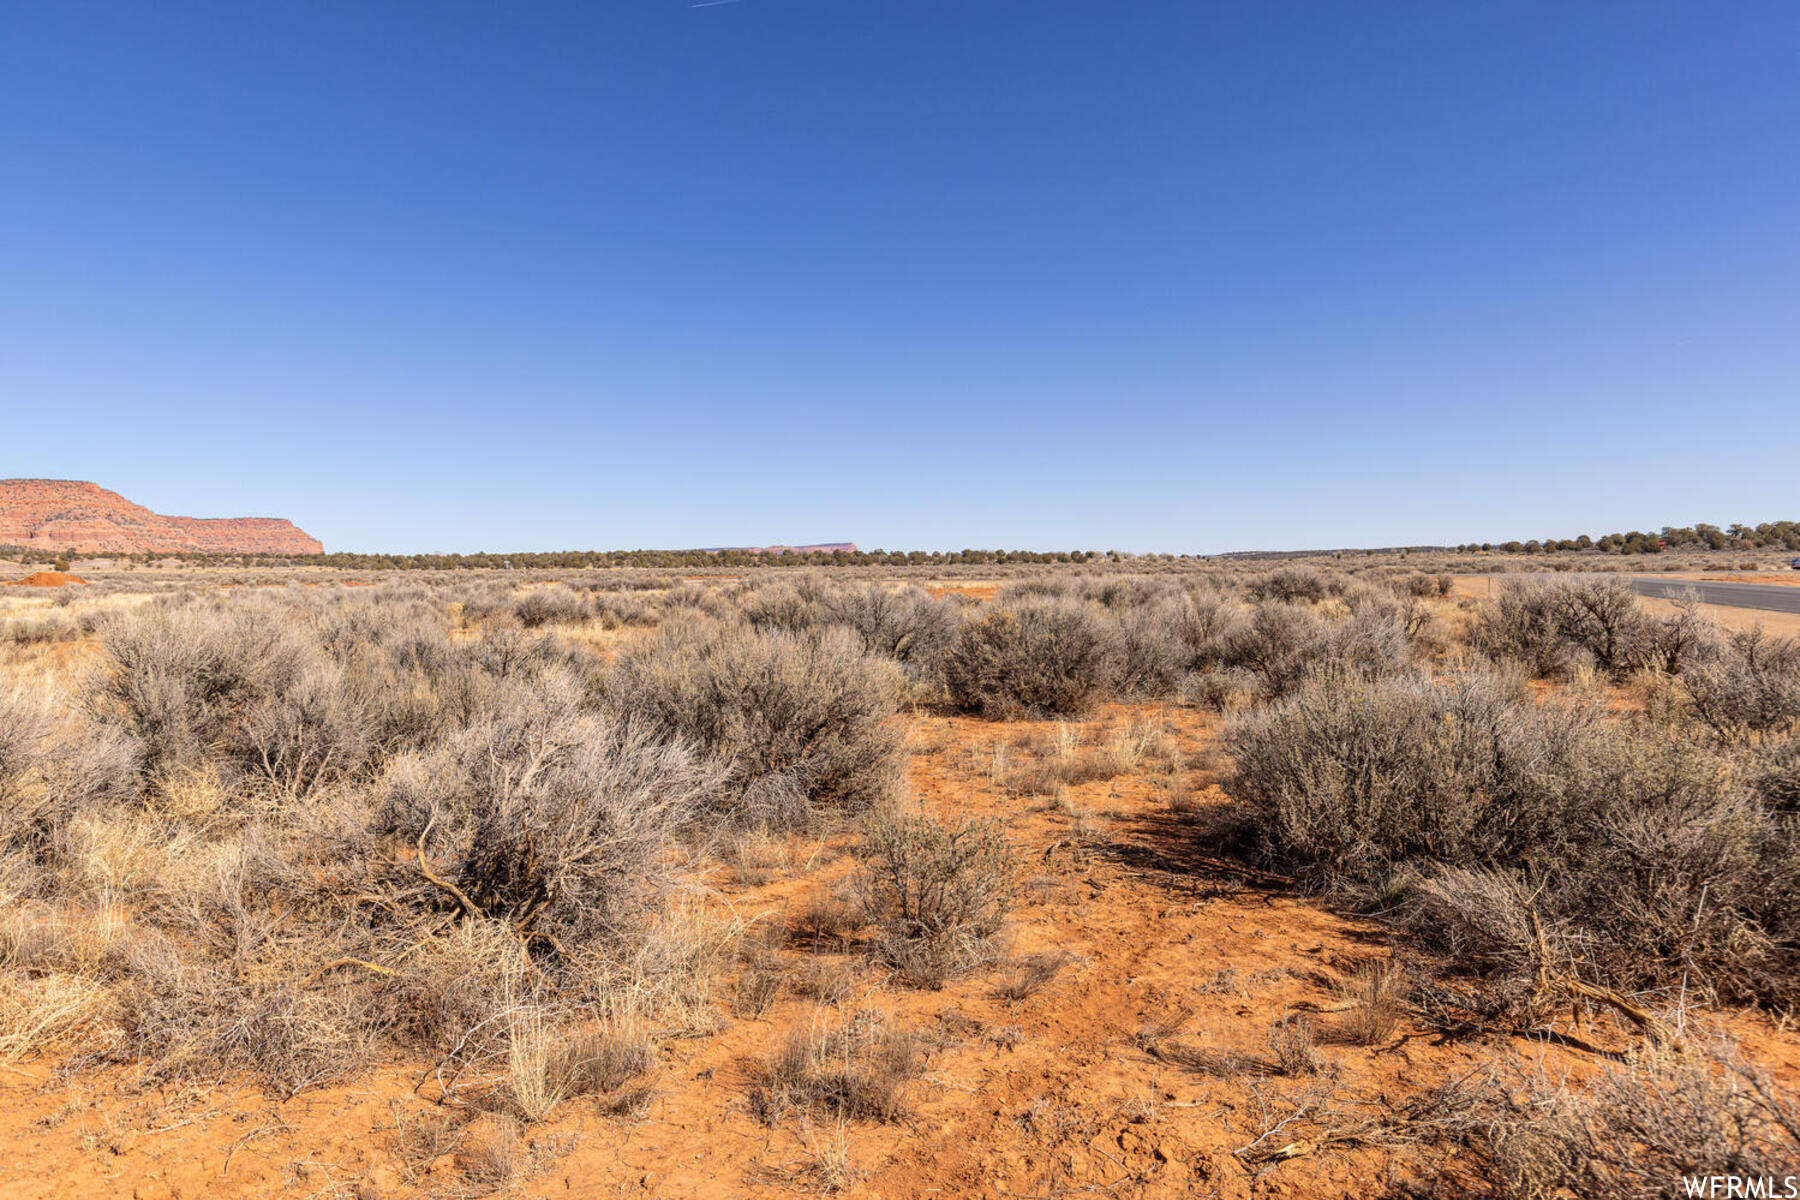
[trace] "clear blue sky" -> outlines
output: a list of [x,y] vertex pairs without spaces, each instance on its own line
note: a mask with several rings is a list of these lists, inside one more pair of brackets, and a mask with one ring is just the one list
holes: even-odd
[[338,550],[439,550],[655,547],[846,539],[892,548],[1085,547],[1180,551],[1459,541],[1800,515],[1800,3],[1443,3],[1151,0],[679,0],[122,2],[9,4],[0,32],[0,475],[90,478],[166,513],[289,516]]

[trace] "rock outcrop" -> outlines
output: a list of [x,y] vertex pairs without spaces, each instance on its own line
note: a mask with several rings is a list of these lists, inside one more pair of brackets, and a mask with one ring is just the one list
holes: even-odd
[[218,553],[322,554],[322,544],[288,521],[274,518],[197,518],[163,516],[89,482],[36,479],[0,479],[0,546],[88,553],[171,552]]
[[858,548],[854,542],[799,545],[776,545],[757,547],[714,547],[702,548],[701,553],[742,553],[775,555],[842,552],[847,553],[856,553]]

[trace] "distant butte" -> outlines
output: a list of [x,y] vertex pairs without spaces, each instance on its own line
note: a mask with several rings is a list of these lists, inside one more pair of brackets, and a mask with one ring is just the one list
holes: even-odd
[[197,518],[159,515],[91,482],[39,479],[0,479],[0,546],[16,546],[28,549],[99,553],[163,552],[168,553],[260,553],[294,555],[323,554],[323,544],[286,520],[274,518]]
[[853,542],[799,545],[776,545],[757,547],[709,547],[700,549],[700,553],[743,553],[779,555],[788,554],[823,553],[841,552],[846,553],[856,553],[858,548]]

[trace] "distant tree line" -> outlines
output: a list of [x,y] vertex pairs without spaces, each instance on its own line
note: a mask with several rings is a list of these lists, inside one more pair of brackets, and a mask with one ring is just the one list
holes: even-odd
[[[893,551],[880,550],[764,554],[750,551],[642,550],[445,554],[375,554],[333,553],[315,555],[148,552],[85,555],[125,563],[177,562],[200,565],[257,567],[316,566],[355,570],[436,570],[513,568],[522,570],[622,568],[689,569],[860,566],[931,567],[974,564],[1035,564],[1143,561],[1173,561],[1193,556],[1166,554],[1138,555],[1115,550],[1027,551],[1023,550]],[[26,563],[51,562],[68,553],[0,545],[0,555]]]
[[1637,531],[1611,533],[1597,538],[1584,534],[1572,539],[1551,539],[1494,543],[1470,543],[1456,547],[1460,551],[1497,551],[1509,553],[1539,553],[1589,551],[1610,554],[1655,554],[1670,550],[1700,550],[1737,551],[1763,549],[1780,549],[1800,551],[1800,521],[1782,521],[1755,525],[1733,524],[1723,527],[1702,523],[1689,527],[1662,527],[1656,534]]

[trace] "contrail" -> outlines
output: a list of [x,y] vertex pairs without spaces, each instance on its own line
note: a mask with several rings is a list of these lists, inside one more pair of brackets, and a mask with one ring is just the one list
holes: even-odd
[[700,0],[689,5],[690,8],[699,8],[710,7],[738,2],[738,0]]

